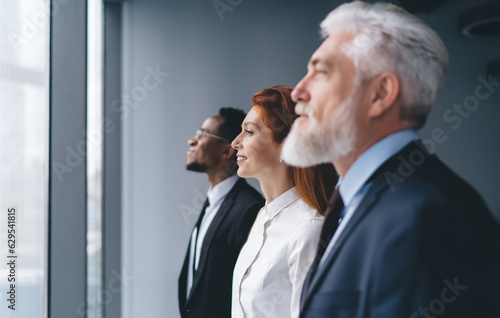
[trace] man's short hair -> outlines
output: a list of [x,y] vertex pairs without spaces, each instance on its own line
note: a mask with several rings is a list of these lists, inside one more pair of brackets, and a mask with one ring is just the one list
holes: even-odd
[[331,12],[321,23],[322,36],[326,37],[338,31],[345,31],[353,35],[353,39],[343,47],[344,53],[354,64],[356,68],[356,86],[386,71],[390,71],[396,74],[400,81],[401,119],[411,121],[417,129],[424,125],[428,114],[437,94],[443,83],[448,61],[448,54],[445,46],[439,36],[427,25],[423,21],[399,7],[392,4],[384,3],[369,4],[359,1],[355,1],[340,6]]
[[219,125],[218,130],[218,136],[225,138],[231,142],[240,134],[243,121],[246,116],[245,112],[239,109],[229,107],[219,109],[219,115],[223,117],[224,121]]

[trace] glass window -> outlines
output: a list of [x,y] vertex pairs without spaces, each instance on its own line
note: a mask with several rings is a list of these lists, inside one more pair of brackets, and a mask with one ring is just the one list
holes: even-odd
[[48,1],[28,0],[0,1],[0,83],[0,318],[17,317],[47,317],[47,274],[48,190],[49,110],[49,46],[50,22]]
[[103,149],[103,36],[103,13],[102,0],[88,0],[88,16],[87,79],[87,195],[87,277],[87,318],[101,318],[104,298],[102,294],[102,171]]

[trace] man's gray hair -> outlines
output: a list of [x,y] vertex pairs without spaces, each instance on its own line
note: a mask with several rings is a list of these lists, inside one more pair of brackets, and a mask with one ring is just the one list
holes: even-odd
[[397,6],[386,3],[369,4],[357,1],[340,6],[331,12],[321,23],[321,32],[325,38],[338,31],[345,31],[353,35],[353,40],[344,46],[344,52],[354,63],[356,70],[356,84],[360,84],[386,71],[394,72],[400,80],[401,119],[415,123],[417,129],[424,125],[428,114],[438,92],[442,86],[448,62],[448,55],[445,45],[437,34],[420,19]]

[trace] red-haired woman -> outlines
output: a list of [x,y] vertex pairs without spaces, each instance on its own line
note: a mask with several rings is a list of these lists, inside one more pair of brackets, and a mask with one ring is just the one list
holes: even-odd
[[241,251],[234,270],[233,281],[232,317],[299,317],[300,295],[305,277],[315,256],[322,224],[324,220],[322,214],[337,181],[337,176],[332,165],[327,164],[309,168],[297,168],[289,166],[280,160],[282,144],[297,116],[294,111],[295,104],[291,99],[292,87],[276,86],[258,92],[253,97],[253,105],[242,125],[242,132],[232,143],[233,148],[237,150],[238,175],[245,178],[252,177],[258,179],[263,193],[266,199],[266,203],[259,213],[246,242]]

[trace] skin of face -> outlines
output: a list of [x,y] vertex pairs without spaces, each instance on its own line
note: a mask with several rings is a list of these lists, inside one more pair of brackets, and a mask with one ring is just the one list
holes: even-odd
[[308,117],[301,108],[304,107],[310,108],[314,115],[318,120],[319,125],[318,129],[322,131],[327,131],[331,122],[332,115],[339,106],[349,97],[354,84],[354,79],[356,74],[354,64],[345,55],[342,51],[342,45],[353,37],[349,34],[344,32],[329,36],[313,54],[308,65],[308,72],[295,88],[292,93],[292,99],[299,104],[296,109],[301,116],[293,124],[299,127],[296,128],[299,132],[307,129],[310,124]]
[[[216,167],[220,164],[222,154],[225,143],[219,139],[208,136],[202,136],[198,141],[195,136],[188,140],[189,149],[187,153],[187,169],[192,171],[205,172]],[[211,134],[217,135],[218,127],[223,121],[223,117],[218,115],[207,118],[202,125],[201,130]]]
[[[390,71],[386,71],[359,82],[354,63],[347,57],[344,51],[345,45],[352,41],[353,35],[345,31],[336,31],[329,36],[313,54],[308,65],[308,72],[292,92],[292,99],[297,103],[295,112],[301,116],[294,122],[290,135],[298,134],[301,138],[290,138],[290,140],[302,140],[294,143],[285,141],[285,161],[293,163],[293,157],[301,158],[296,151],[290,151],[294,146],[296,150],[306,151],[310,156],[300,164],[307,165],[324,162],[329,159],[334,165],[339,175],[343,176],[359,156],[375,143],[395,132],[413,127],[413,123],[400,119],[400,102],[398,98],[400,91],[400,82],[398,76]],[[316,120],[309,119],[310,113]]]
[[242,131],[235,139],[232,143],[232,147],[237,150],[238,164],[238,176],[246,178],[253,177],[261,181],[274,174],[273,172],[281,165],[280,160],[280,155],[281,149],[280,145],[273,140],[271,135],[272,133],[271,129],[264,124],[258,109],[259,106],[253,106],[247,115],[242,125]]

